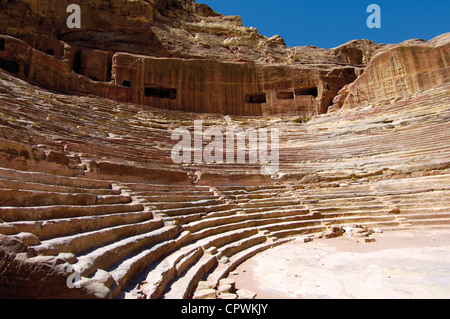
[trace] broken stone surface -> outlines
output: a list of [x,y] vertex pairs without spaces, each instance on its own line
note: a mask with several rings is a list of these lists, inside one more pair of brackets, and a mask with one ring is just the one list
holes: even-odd
[[232,278],[224,278],[219,281],[219,285],[229,285],[231,286],[231,290],[233,293],[236,289],[236,280]]
[[198,283],[197,290],[204,290],[213,289],[215,288],[215,284],[211,282],[205,281],[201,281]]
[[7,253],[10,253],[15,254],[25,252],[28,246],[22,242],[22,241],[17,238],[12,237],[3,235],[0,235],[0,248]]
[[329,226],[326,232],[324,232],[322,236],[328,239],[339,237],[343,235],[345,231],[342,226]]
[[364,237],[368,237],[374,232],[373,230],[368,228],[361,225],[353,225],[351,226],[347,226],[343,227],[343,229],[345,232],[346,236],[358,238]]
[[229,262],[229,258],[225,256],[222,256],[219,261],[221,262],[219,263],[226,264]]
[[219,294],[219,295],[217,299],[221,299],[232,300],[238,299],[238,298],[237,294],[231,293],[223,293]]
[[214,289],[203,289],[201,290],[197,290],[194,294],[193,299],[217,299],[217,291]]
[[238,299],[255,299],[257,295],[256,293],[249,290],[242,289],[238,289],[236,293],[238,297]]
[[232,286],[228,284],[221,284],[223,285],[219,285],[219,288],[218,286],[217,291],[220,293],[218,294],[228,293],[232,292]]

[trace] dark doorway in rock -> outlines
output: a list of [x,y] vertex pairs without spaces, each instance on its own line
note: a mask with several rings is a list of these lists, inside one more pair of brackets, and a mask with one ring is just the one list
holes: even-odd
[[80,74],[81,68],[81,50],[77,50],[74,56],[73,66],[72,68],[75,73]]
[[0,41],[0,51],[6,50],[5,49],[5,39],[1,38]]
[[309,95],[315,97],[315,98],[318,97],[318,91],[317,87],[307,87],[305,88],[299,88],[295,89],[295,94],[296,96]]
[[30,64],[26,64],[24,67],[24,76],[27,77],[29,76],[30,70]]
[[267,103],[266,93],[255,93],[253,94],[246,94],[245,99],[246,103],[254,104],[256,103],[260,104],[261,103]]
[[127,80],[125,80],[122,82],[122,86],[130,88],[131,86],[131,82]]
[[0,58],[0,68],[10,73],[14,74],[18,74],[20,69],[19,65],[17,62],[3,59]]
[[47,49],[46,52],[49,56],[50,55],[54,56],[54,50],[52,49]]
[[164,99],[176,99],[177,93],[176,89],[172,88],[156,87],[146,87],[144,92],[146,97],[154,97]]

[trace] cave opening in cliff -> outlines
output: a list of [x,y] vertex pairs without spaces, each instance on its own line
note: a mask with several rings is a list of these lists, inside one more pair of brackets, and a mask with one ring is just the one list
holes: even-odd
[[4,51],[5,49],[5,39],[0,39],[0,51]]
[[295,95],[298,96],[303,96],[308,95],[312,96],[316,98],[318,97],[318,88],[316,87],[308,87],[304,88],[299,88],[295,89]]
[[267,103],[266,93],[255,93],[253,94],[246,94],[245,99],[246,103],[255,104]]
[[0,58],[0,68],[10,73],[14,74],[18,74],[20,69],[19,65],[17,62],[3,59]]
[[153,87],[145,87],[145,92],[144,92],[146,97],[153,97],[165,99],[176,99],[177,94],[177,90],[173,88]]
[[122,86],[130,88],[131,86],[131,82],[127,80],[125,80],[122,82]]
[[112,58],[111,54],[108,58],[107,65],[107,69],[106,82],[110,82],[112,78]]
[[277,99],[286,99],[284,100],[294,99],[294,93],[291,91],[279,91],[281,92],[277,92],[276,95]]
[[24,67],[24,71],[22,72],[24,72],[24,76],[27,77],[29,76],[30,70],[30,64],[26,64]]
[[54,56],[55,54],[53,49],[47,49],[46,52],[46,54]]
[[81,50],[77,50],[74,56],[74,59],[72,68],[75,73],[80,74],[81,70]]

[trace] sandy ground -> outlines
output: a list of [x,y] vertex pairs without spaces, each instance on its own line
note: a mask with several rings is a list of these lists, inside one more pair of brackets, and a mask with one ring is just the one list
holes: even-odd
[[450,299],[450,230],[421,230],[419,231],[407,231],[387,232],[373,235],[378,242],[367,244],[354,238],[344,237],[332,239],[316,239],[308,244],[298,240],[274,248],[261,253],[239,266],[230,277],[236,279],[238,288],[252,290],[258,294],[257,299],[346,299],[350,298],[363,299],[377,299],[381,298],[396,299]]

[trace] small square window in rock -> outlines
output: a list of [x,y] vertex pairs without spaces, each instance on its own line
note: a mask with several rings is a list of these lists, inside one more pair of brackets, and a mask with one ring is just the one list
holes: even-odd
[[287,100],[290,99],[294,99],[294,93],[291,91],[279,91],[281,92],[277,92],[276,95],[277,99],[283,99]]
[[266,93],[255,93],[253,94],[246,94],[245,98],[245,102],[250,104],[254,104],[267,103]]
[[14,74],[18,74],[20,69],[20,67],[18,63],[14,61],[9,60],[5,60],[0,58],[0,68],[3,69],[8,72]]
[[304,88],[299,88],[295,90],[295,95],[298,96],[302,96],[308,95],[312,96],[316,98],[318,97],[318,91],[317,87],[308,87]]
[[176,89],[171,88],[157,87],[146,87],[144,93],[146,97],[154,97],[164,99],[176,99],[177,95],[177,93]]

